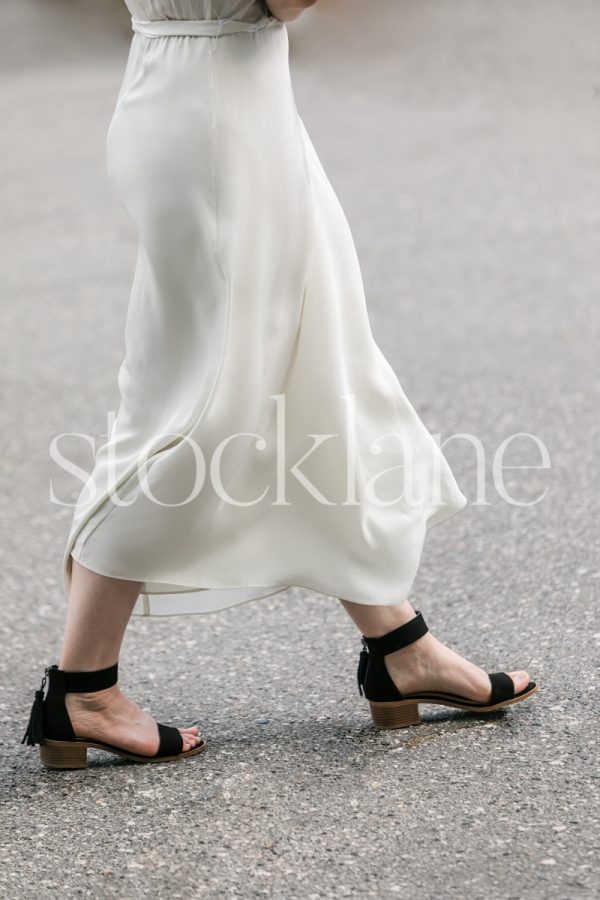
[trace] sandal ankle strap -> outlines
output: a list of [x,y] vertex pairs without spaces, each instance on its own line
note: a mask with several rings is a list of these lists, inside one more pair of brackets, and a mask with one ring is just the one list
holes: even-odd
[[420,611],[416,611],[415,617],[405,624],[382,636],[377,638],[367,637],[363,636],[363,645],[368,648],[369,652],[374,652],[384,656],[401,649],[411,644],[427,633],[429,629]]
[[[72,741],[76,739],[65,703],[65,694],[95,692],[109,688],[117,683],[118,675],[118,662],[113,665],[99,670],[88,672],[67,672],[61,669],[55,664],[46,668],[40,688],[36,691],[26,731],[21,743],[45,745],[47,739]],[[48,681],[48,691],[45,697],[44,690]]]
[[60,677],[63,684],[65,693],[91,693],[106,689],[115,685],[118,680],[118,662],[113,665],[100,670],[81,672],[70,672],[62,670],[55,666],[50,667],[50,672],[55,671],[57,675],[60,673]]

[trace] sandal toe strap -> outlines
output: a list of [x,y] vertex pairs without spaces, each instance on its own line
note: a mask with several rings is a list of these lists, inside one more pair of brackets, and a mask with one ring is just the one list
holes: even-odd
[[491,689],[490,706],[514,698],[514,683],[511,677],[507,673],[501,672],[496,673],[487,673],[491,683]]
[[183,738],[180,732],[177,728],[157,723],[160,741],[158,750],[155,757],[170,756],[175,756],[181,753],[183,746]]

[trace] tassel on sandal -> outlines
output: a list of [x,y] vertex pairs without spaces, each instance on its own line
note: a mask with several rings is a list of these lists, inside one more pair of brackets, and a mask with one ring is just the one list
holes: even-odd
[[513,679],[504,672],[488,674],[491,686],[490,696],[487,702],[477,702],[461,696],[438,691],[415,692],[404,695],[398,691],[385,665],[385,656],[412,644],[429,630],[420,612],[416,610],[416,616],[407,623],[379,638],[362,637],[363,648],[360,655],[357,676],[359,691],[369,702],[373,724],[377,729],[393,729],[420,724],[419,703],[447,706],[479,713],[490,712],[521,701],[533,695],[538,689],[535,682],[531,682],[521,691],[515,694]]
[[[118,676],[118,663],[107,668],[91,672],[66,672],[54,665],[46,668],[40,689],[36,691],[28,725],[22,743],[32,746],[39,745],[40,761],[51,769],[81,769],[87,766],[87,748],[100,749],[123,757],[136,763],[154,763],[187,758],[196,755],[205,748],[204,740],[187,752],[182,752],[183,738],[178,729],[158,723],[159,743],[158,751],[152,756],[138,755],[100,740],[76,737],[65,702],[65,693],[90,693],[106,689],[116,684]],[[45,697],[44,690],[47,682],[49,686]]]

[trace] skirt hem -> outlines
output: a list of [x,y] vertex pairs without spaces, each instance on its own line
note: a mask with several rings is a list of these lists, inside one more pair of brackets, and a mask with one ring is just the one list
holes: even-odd
[[[327,596],[336,597],[326,585],[301,577],[287,584],[283,583],[251,584],[251,579],[226,580],[208,579],[209,583],[201,587],[197,587],[169,582],[150,582],[145,579],[108,571],[100,571],[96,566],[88,566],[84,560],[85,554],[79,559],[71,553],[73,559],[101,576],[141,582],[145,588],[149,583],[154,586],[162,584],[165,589],[142,590],[133,611],[133,615],[151,617],[210,614],[255,600],[264,599],[294,589],[301,589]],[[405,601],[407,596],[402,597],[377,594],[374,599],[352,596],[353,592],[345,590],[341,593],[346,601],[367,605],[396,605]],[[436,525],[454,516],[467,505],[467,500],[463,495],[463,501],[448,508],[441,507],[425,522],[427,531]],[[201,600],[202,594],[222,595],[202,607]]]

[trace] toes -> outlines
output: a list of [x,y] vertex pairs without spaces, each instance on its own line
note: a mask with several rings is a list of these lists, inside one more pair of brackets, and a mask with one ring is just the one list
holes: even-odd
[[180,728],[179,730],[182,736],[183,742],[182,752],[186,752],[197,746],[202,742],[198,728],[194,726],[191,728]]
[[515,693],[518,693],[526,688],[530,680],[528,672],[524,670],[506,673],[512,678],[515,688]]

